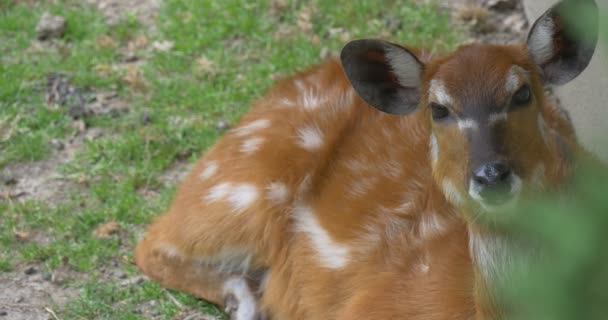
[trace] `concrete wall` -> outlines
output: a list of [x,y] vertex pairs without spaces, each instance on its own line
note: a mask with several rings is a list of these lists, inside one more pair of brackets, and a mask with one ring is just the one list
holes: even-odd
[[[571,82],[561,87],[556,87],[556,92],[562,103],[563,107],[569,111],[582,144],[608,163],[608,45],[607,41],[608,35],[608,0],[596,0],[601,11],[600,26],[600,33],[598,47],[587,69],[578,77]],[[525,11],[531,24],[553,4],[558,1],[552,0],[523,0]]]

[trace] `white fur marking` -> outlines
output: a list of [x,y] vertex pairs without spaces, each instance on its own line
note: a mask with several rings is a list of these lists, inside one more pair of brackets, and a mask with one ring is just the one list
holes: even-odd
[[256,300],[249,287],[244,277],[232,277],[225,282],[223,288],[224,295],[231,294],[235,297],[238,302],[238,309],[231,319],[238,320],[254,320],[256,316]]
[[438,144],[436,137],[434,134],[431,134],[430,139],[430,152],[431,160],[433,165],[437,165],[436,164],[438,160],[439,151]]
[[312,126],[299,129],[297,133],[297,141],[298,145],[307,150],[312,151],[319,149],[323,144],[323,134],[319,128],[315,126]]
[[506,92],[511,93],[515,93],[516,90],[520,87],[521,81],[518,75],[518,66],[512,66],[508,73],[505,84],[505,88]]
[[499,122],[506,122],[508,118],[508,116],[507,112],[501,112],[499,113],[494,113],[489,115],[488,121],[490,125],[493,125]]
[[453,101],[452,97],[448,94],[447,90],[444,85],[440,80],[435,79],[431,81],[429,92],[430,90],[430,94],[434,95],[438,103],[444,105],[449,105],[447,106],[453,105]]
[[175,246],[166,242],[161,242],[158,246],[157,248],[161,250],[165,255],[167,257],[173,259],[178,258],[183,255],[182,254],[180,250]]
[[487,281],[491,281],[495,280],[502,275],[508,274],[508,269],[511,265],[511,258],[512,252],[509,251],[510,245],[506,239],[498,235],[482,235],[477,232],[469,231],[469,249],[473,259],[478,268]]
[[537,23],[528,40],[528,48],[531,55],[536,64],[542,64],[550,60],[553,56],[553,43],[554,25],[552,20],[549,16],[541,18],[543,19]]
[[464,197],[463,196],[456,187],[451,181],[446,179],[442,183],[442,187],[444,195],[448,201],[455,205],[462,205],[464,201]]
[[316,93],[314,89],[309,89],[304,92],[302,96],[302,103],[304,108],[309,110],[313,110],[321,106],[322,103],[325,102],[325,98]]
[[269,184],[266,188],[266,198],[276,203],[283,203],[287,201],[289,197],[290,193],[289,188],[285,184],[278,182],[274,182]]
[[261,145],[264,141],[264,138],[260,137],[252,137],[242,142],[240,149],[240,151],[246,154],[250,154],[258,150]]
[[421,71],[421,67],[414,57],[412,56],[403,49],[391,46],[385,46],[385,53],[390,65],[398,79],[400,84],[405,87],[418,87],[421,81],[420,77]]
[[461,131],[468,129],[477,130],[479,127],[477,122],[471,119],[459,119],[457,123],[458,123],[458,126]]
[[236,129],[236,135],[241,136],[245,136],[250,134],[256,131],[270,127],[271,123],[271,121],[267,119],[258,119],[240,127]]
[[214,186],[214,187],[210,188],[205,198],[207,201],[212,202],[218,201],[223,199],[228,195],[230,191],[232,186],[231,183],[220,183],[220,184]]
[[258,192],[256,187],[251,184],[241,184],[233,187],[228,197],[228,201],[232,206],[235,211],[239,212],[245,209],[255,202],[258,196]]
[[199,176],[202,180],[207,180],[213,176],[217,171],[219,167],[217,161],[209,161]]
[[346,246],[335,242],[330,235],[320,224],[312,209],[307,206],[297,206],[294,210],[295,227],[297,231],[307,234],[319,258],[321,265],[327,268],[334,269],[340,269],[347,265],[349,258],[349,248]]

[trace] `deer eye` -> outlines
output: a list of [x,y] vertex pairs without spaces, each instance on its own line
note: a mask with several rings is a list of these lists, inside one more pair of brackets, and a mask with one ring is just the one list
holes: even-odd
[[435,120],[440,120],[446,118],[450,115],[450,112],[448,108],[442,105],[435,103],[430,103],[429,106],[431,108],[432,114],[432,118]]
[[524,105],[530,102],[532,96],[530,88],[528,85],[525,85],[518,89],[512,97],[512,104],[516,106],[519,106]]

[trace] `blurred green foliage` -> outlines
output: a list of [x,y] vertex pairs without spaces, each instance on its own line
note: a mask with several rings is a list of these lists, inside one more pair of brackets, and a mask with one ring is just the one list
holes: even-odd
[[526,203],[518,211],[503,222],[508,229],[534,248],[532,256],[520,251],[514,259],[526,261],[525,265],[512,269],[508,282],[503,284],[502,291],[504,302],[515,311],[507,319],[528,320],[573,320],[578,319],[599,320],[608,318],[608,195],[608,172],[605,167],[587,166],[579,171],[565,194],[561,193]]

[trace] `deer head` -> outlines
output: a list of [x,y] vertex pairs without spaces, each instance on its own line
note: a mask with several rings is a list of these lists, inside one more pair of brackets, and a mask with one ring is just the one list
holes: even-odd
[[534,23],[525,44],[512,46],[482,45],[464,45],[446,57],[424,62],[413,51],[389,42],[367,39],[352,41],[345,46],[341,54],[344,70],[358,94],[368,103],[379,110],[390,114],[418,116],[427,124],[430,132],[429,143],[430,160],[435,181],[443,191],[447,200],[458,207],[471,208],[476,212],[492,212],[516,203],[521,191],[544,182],[539,172],[545,168],[558,147],[545,126],[542,108],[545,100],[544,85],[563,85],[580,74],[587,66],[593,54],[597,40],[597,16],[586,17],[594,27],[582,34],[576,34],[573,19],[566,15],[573,7],[589,6],[597,15],[597,8],[593,1],[564,1],[552,7]]

